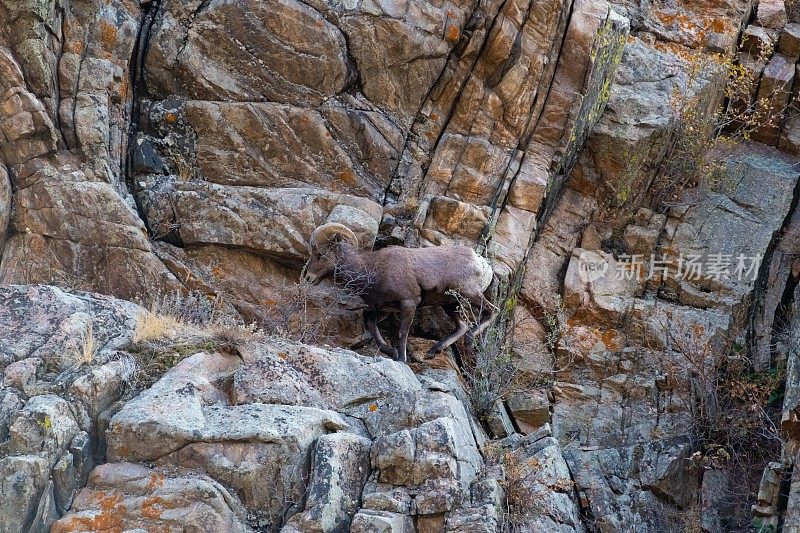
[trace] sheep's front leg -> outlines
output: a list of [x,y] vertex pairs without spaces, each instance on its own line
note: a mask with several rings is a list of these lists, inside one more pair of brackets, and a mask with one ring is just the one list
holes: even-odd
[[400,301],[400,310],[401,314],[399,330],[398,360],[402,362],[407,362],[407,342],[410,329],[415,313],[416,308],[420,300],[413,300],[412,299]]
[[370,333],[377,344],[380,351],[385,354],[393,358],[397,358],[398,354],[398,351],[386,342],[382,336],[377,326],[379,312],[376,310],[366,310],[366,321]]

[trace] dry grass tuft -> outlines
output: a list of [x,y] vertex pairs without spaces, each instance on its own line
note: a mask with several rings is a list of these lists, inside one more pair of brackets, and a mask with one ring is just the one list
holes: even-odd
[[185,326],[178,321],[175,317],[161,314],[150,311],[146,311],[138,316],[133,338],[133,343],[138,344],[147,341],[156,339],[171,338],[175,337],[180,329]]
[[224,352],[236,355],[238,346],[252,341],[263,334],[252,325],[245,325],[240,318],[225,310],[221,302],[196,293],[187,294],[171,294],[156,300],[148,311],[142,312],[138,319],[129,350],[137,364],[133,382],[140,387],[149,386],[184,358],[199,352]]
[[87,323],[87,327],[81,340],[80,347],[76,354],[76,358],[78,365],[89,365],[94,361],[97,349],[93,332],[93,326],[91,321]]

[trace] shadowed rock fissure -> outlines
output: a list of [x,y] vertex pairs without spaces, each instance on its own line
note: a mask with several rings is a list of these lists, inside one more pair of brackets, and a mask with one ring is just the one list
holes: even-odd
[[[791,205],[779,229],[774,235],[765,251],[754,286],[752,302],[748,310],[748,320],[746,336],[749,351],[756,367],[762,370],[773,369],[778,362],[774,358],[776,334],[784,332],[789,328],[793,313],[797,313],[797,306],[794,300],[795,290],[798,284],[798,274],[794,271],[791,259],[800,257],[800,249],[794,249],[800,242],[795,236],[800,233],[800,217],[797,209],[800,204],[800,179],[794,189]],[[777,286],[784,287],[774,309],[767,309],[769,292]],[[788,260],[788,264],[778,264],[778,272],[772,273],[777,252],[781,252],[777,260]],[[787,237],[793,239],[787,244]]]
[[[161,0],[155,0],[142,7],[144,14],[137,35],[130,64],[130,81],[132,96],[130,119],[128,130],[128,141],[124,164],[124,180],[129,192],[134,200],[139,217],[147,229],[149,237],[153,238],[154,236],[139,195],[138,188],[133,171],[133,161],[134,145],[137,141],[141,117],[141,96],[146,93],[146,85],[144,71],[150,40],[150,34],[161,4]],[[176,231],[175,236],[179,239],[179,235]]]

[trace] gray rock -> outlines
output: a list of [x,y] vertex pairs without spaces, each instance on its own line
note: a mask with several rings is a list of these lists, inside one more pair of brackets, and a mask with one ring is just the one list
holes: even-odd
[[362,494],[362,508],[368,509],[398,513],[403,514],[409,514],[411,507],[411,497],[407,488],[386,483],[380,483],[370,479],[364,487]]
[[314,406],[355,413],[361,408],[379,404],[381,398],[388,398],[403,392],[413,392],[421,390],[421,385],[408,366],[385,358],[366,358],[345,350],[330,350],[276,339],[266,349],[256,348],[245,356],[244,364],[234,375],[233,391],[237,403],[262,402]]
[[48,485],[49,472],[51,466],[46,458],[38,455],[12,455],[0,458],[0,492],[4,496],[0,500],[0,530],[12,533],[21,533],[26,532],[37,516],[37,510],[40,506],[40,500]]
[[488,413],[484,415],[485,421],[488,426],[492,436],[498,439],[502,439],[516,432],[505,405],[500,399],[491,408]]
[[725,518],[730,515],[731,509],[729,499],[725,496],[730,492],[729,482],[730,480],[729,473],[721,470],[712,469],[704,472],[701,488],[702,523],[703,528],[707,531],[720,531],[724,530]]
[[361,510],[354,516],[349,533],[411,533],[415,530],[410,517],[401,514],[384,511],[368,510]]
[[130,383],[136,365],[128,355],[124,357],[99,366],[91,367],[88,372],[74,380],[70,386],[68,391],[71,396],[84,404],[90,417],[95,421],[99,414],[120,398],[125,389],[126,385]]
[[32,397],[22,409],[9,430],[10,435],[9,448],[13,453],[36,453],[44,456],[52,467],[59,458],[62,450],[66,449],[80,430],[72,414],[68,402],[58,396],[52,394]]
[[53,481],[50,481],[40,498],[36,512],[32,522],[28,530],[30,532],[45,532],[50,531],[51,526],[55,523],[59,516],[59,512],[54,493],[54,486]]
[[264,188],[240,185],[220,185],[204,182],[177,180],[173,177],[159,177],[157,182],[150,183],[142,201],[150,225],[158,234],[167,235],[176,230],[183,244],[216,244],[228,246],[243,246],[277,259],[305,260],[307,255],[307,240],[312,231],[325,220],[336,205],[345,204],[368,213],[378,221],[383,208],[371,200],[315,188]]
[[530,433],[534,432],[549,421],[550,415],[550,403],[546,392],[539,390],[514,392],[509,398],[507,403],[516,424],[524,434]]
[[746,27],[742,33],[741,42],[742,50],[754,56],[766,56],[771,55],[770,51],[774,50],[776,35],[775,31],[764,27],[751,24]]
[[[111,461],[155,461],[162,465],[176,465],[205,471],[213,478],[235,488],[246,507],[259,509],[267,523],[274,524],[291,509],[293,513],[301,510],[297,505],[306,489],[305,472],[314,441],[329,431],[347,428],[348,424],[336,412],[309,407],[261,404],[229,405],[229,392],[217,387],[233,374],[241,363],[238,358],[216,354],[198,353],[180,362],[155,384],[136,398],[126,403],[112,419],[107,433],[108,457]],[[272,480],[268,486],[264,480]]]
[[800,56],[800,24],[796,23],[789,23],[783,30],[779,39],[777,51],[796,61]]
[[775,146],[778,142],[783,113],[790,103],[791,91],[795,74],[795,60],[780,53],[776,53],[770,60],[765,68],[760,81],[757,98],[761,106],[767,108],[762,110],[765,114],[760,127],[754,132],[753,139],[762,143]]
[[100,359],[106,354],[129,344],[136,324],[136,318],[143,309],[135,304],[105,296],[69,292],[53,286],[12,286],[0,288],[0,307],[6,311],[0,315],[0,361],[12,362],[36,356],[52,368],[60,368],[63,363],[70,366],[77,364],[77,356],[90,329],[96,348],[95,358]]
[[36,381],[38,372],[43,363],[41,359],[32,357],[17,361],[8,365],[5,369],[3,377],[3,385],[20,390],[23,394],[30,395],[34,388]]
[[176,94],[199,100],[218,101],[255,101],[262,100],[297,105],[318,105],[328,98],[342,91],[349,82],[351,76],[345,36],[318,11],[311,6],[292,0],[284,0],[247,9],[239,4],[170,5],[161,10],[152,32],[145,73],[149,88],[154,94],[164,96]]
[[25,402],[16,392],[10,389],[4,387],[0,389],[0,442],[8,441],[9,435],[9,428],[17,414],[22,408]]
[[340,433],[320,436],[314,446],[310,481],[304,511],[292,517],[288,524],[300,531],[347,531],[354,514],[359,509],[362,489],[369,473],[369,450],[371,443],[368,439],[354,435]]
[[61,516],[69,509],[75,495],[79,489],[85,486],[89,475],[94,466],[94,462],[91,453],[91,441],[89,436],[85,431],[77,434],[70,445],[69,450],[64,453],[54,467],[51,473],[56,507]]
[[786,8],[784,4],[784,0],[764,0],[758,3],[757,12],[757,18],[759,23],[764,27],[779,30],[783,29],[787,22],[787,17]]

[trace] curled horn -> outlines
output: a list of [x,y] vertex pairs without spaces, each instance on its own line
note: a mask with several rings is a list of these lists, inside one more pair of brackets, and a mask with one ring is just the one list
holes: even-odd
[[309,240],[310,247],[313,248],[317,246],[322,242],[329,242],[332,236],[339,234],[353,246],[357,248],[359,247],[358,239],[354,232],[342,224],[336,223],[326,223],[316,228],[312,233]]

